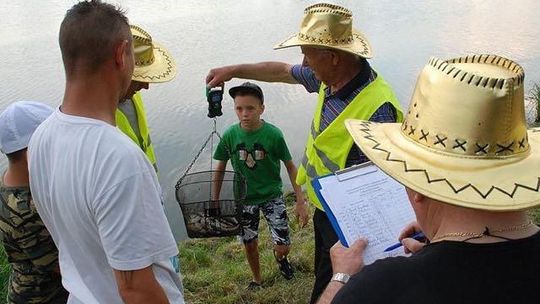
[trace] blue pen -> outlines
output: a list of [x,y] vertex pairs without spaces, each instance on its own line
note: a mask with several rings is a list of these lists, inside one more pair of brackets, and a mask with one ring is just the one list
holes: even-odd
[[[409,237],[419,241],[425,239],[425,235],[420,231],[421,232],[417,232],[411,236]],[[404,245],[401,243],[397,243],[385,249],[384,252],[386,252],[391,251],[400,247]]]

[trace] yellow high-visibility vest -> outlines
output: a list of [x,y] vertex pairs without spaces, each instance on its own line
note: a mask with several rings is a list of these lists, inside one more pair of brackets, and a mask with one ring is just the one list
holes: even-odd
[[306,190],[308,198],[318,209],[323,210],[321,204],[316,195],[311,183],[312,179],[332,173],[345,168],[346,161],[353,144],[353,140],[345,126],[344,121],[350,118],[368,120],[376,111],[381,106],[386,102],[390,102],[396,110],[398,123],[403,120],[403,113],[400,105],[395,96],[393,91],[380,75],[377,75],[376,79],[365,87],[337,117],[327,128],[320,132],[320,126],[322,110],[325,97],[325,85],[321,84],[318,101],[305,149],[305,153],[301,164],[299,167],[296,182],[300,185],[306,184]]
[[157,172],[157,163],[156,158],[154,153],[154,149],[150,137],[144,107],[141,96],[138,91],[131,99],[133,102],[137,118],[140,135],[143,141],[140,141],[137,135],[130,124],[128,119],[118,108],[116,111],[116,123],[118,128],[124,133],[132,139],[143,151],[146,155],[150,162],[154,167]]

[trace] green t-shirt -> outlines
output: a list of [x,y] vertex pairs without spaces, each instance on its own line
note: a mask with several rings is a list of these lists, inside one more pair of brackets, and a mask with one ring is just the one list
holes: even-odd
[[257,204],[282,195],[282,183],[280,173],[281,166],[280,161],[288,161],[292,159],[282,133],[278,128],[271,124],[263,121],[263,125],[259,129],[249,132],[241,128],[239,123],[231,126],[224,133],[220,142],[217,147],[213,157],[217,160],[225,161],[229,160],[228,148],[232,156],[231,162],[235,172],[242,174],[246,178],[247,187],[246,204]]

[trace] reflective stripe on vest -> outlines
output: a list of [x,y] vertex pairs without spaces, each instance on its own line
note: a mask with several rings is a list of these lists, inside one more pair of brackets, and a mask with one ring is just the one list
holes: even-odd
[[157,165],[156,159],[147,124],[145,111],[141,96],[138,91],[131,99],[133,102],[134,107],[137,118],[141,141],[139,139],[129,122],[128,118],[117,108],[116,115],[116,122],[117,126],[120,130],[134,141],[143,151],[146,155],[150,162],[154,167],[157,172]]
[[313,122],[312,121],[311,128],[311,136],[315,139],[320,133],[316,130]]
[[309,199],[316,207],[322,210],[322,207],[311,184],[311,180],[317,177],[332,173],[344,168],[346,163],[347,157],[354,143],[344,124],[345,119],[351,118],[368,120],[376,111],[377,109],[385,103],[390,102],[396,110],[397,118],[398,122],[402,121],[403,115],[401,107],[392,90],[379,74],[376,79],[364,88],[335,119],[327,128],[320,132],[320,124],[323,104],[325,97],[325,84],[320,85],[318,104],[315,112],[301,165],[299,167],[296,181],[298,185],[306,184],[306,191]]

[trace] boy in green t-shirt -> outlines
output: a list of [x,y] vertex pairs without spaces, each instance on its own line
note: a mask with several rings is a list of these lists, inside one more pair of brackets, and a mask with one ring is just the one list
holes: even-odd
[[264,110],[264,98],[261,88],[255,84],[246,82],[241,85],[230,89],[229,93],[234,99],[234,107],[240,123],[233,125],[226,130],[214,154],[214,159],[218,160],[216,171],[224,171],[229,157],[235,171],[240,173],[245,177],[247,185],[247,193],[243,210],[243,216],[242,221],[243,231],[240,236],[244,244],[249,265],[253,275],[253,280],[247,288],[254,289],[260,287],[262,282],[259,261],[258,241],[259,211],[261,211],[266,219],[271,233],[274,245],[274,254],[279,265],[280,272],[287,279],[293,278],[293,270],[287,259],[290,247],[290,242],[288,224],[288,218],[282,196],[282,183],[280,175],[280,160],[284,163],[296,195],[295,215],[299,218],[301,226],[305,226],[308,220],[308,216],[304,198],[301,188],[295,182],[297,170],[293,162],[282,133],[278,128],[260,118]]

